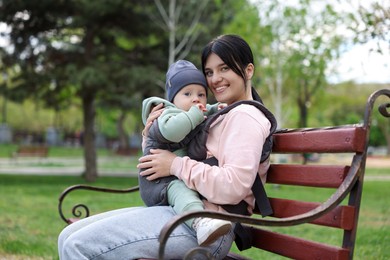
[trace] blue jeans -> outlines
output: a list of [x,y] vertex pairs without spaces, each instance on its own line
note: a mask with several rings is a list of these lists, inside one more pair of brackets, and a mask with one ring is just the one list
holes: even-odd
[[[61,260],[102,259],[118,259],[158,258],[158,250],[159,246],[158,237],[162,228],[175,214],[171,206],[157,206],[155,207],[147,207],[128,208],[111,211],[95,215],[79,221],[68,226],[59,234],[58,245],[59,256]],[[183,223],[172,232],[166,244],[164,259],[182,259],[190,248],[198,247],[196,233]],[[213,255],[217,259],[222,259],[227,255],[234,239],[233,231],[222,237],[207,248]]]

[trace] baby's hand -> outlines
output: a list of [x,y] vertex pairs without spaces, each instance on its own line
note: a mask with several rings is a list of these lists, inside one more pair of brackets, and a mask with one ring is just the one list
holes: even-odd
[[219,103],[218,106],[218,110],[220,110],[228,106],[227,105],[226,103]]
[[203,104],[199,103],[194,106],[199,107],[197,108],[203,112],[207,112],[207,109]]

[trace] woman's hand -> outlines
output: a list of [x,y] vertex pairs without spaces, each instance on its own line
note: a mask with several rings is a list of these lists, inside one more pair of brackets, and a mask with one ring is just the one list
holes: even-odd
[[151,149],[150,152],[152,154],[144,156],[139,159],[139,163],[136,168],[145,169],[139,173],[142,176],[147,176],[146,180],[154,180],[163,177],[170,176],[170,170],[173,160],[178,156],[173,153],[169,151],[165,150],[157,149]]
[[146,121],[144,129],[142,132],[142,135],[147,138],[149,130],[154,120],[158,118],[162,113],[164,110],[164,105],[162,102],[154,107],[153,108],[150,113]]

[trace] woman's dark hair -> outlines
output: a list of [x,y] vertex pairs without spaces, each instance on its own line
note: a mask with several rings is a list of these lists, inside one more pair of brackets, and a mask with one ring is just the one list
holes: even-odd
[[[248,64],[250,63],[254,64],[253,54],[251,49],[247,42],[244,39],[237,35],[228,35],[219,36],[206,45],[203,50],[201,58],[202,68],[203,73],[205,74],[205,64],[207,59],[211,53],[214,53],[221,58],[224,63],[237,74],[241,76],[246,83],[246,79],[247,81],[245,70]],[[252,86],[252,95],[255,100],[261,101],[259,96]]]
[[214,53],[220,57],[228,67],[230,67],[234,72],[242,77],[246,82],[245,70],[248,64],[250,63],[254,64],[253,55],[250,47],[244,39],[239,36],[235,35],[221,35],[216,38],[206,45],[203,50],[201,59],[203,72],[206,72],[204,67],[207,59],[211,53]]

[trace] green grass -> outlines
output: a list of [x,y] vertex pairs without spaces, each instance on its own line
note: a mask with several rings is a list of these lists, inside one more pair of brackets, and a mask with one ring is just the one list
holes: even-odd
[[[58,198],[61,192],[68,186],[78,183],[86,183],[79,177],[35,176],[26,176],[0,175],[0,207],[2,212],[0,216],[0,255],[17,255],[41,257],[45,259],[57,259],[57,236],[65,224],[60,218],[57,210]],[[141,205],[141,202],[137,195],[131,197],[124,195],[113,194],[102,197],[102,201],[96,201],[96,193],[87,193],[82,191],[77,193],[68,200],[66,205],[82,202],[92,206],[91,209],[93,214],[99,211],[104,211],[115,208],[133,205]],[[123,188],[136,185],[136,178],[122,178],[102,177],[93,185]]]
[[[79,183],[85,183],[81,177],[46,176],[28,176],[0,175],[0,259],[6,259],[11,256],[15,259],[57,259],[57,237],[66,224],[60,219],[57,208],[59,194],[68,186]],[[388,249],[390,242],[390,205],[388,201],[390,194],[390,181],[366,181],[364,189],[355,254],[355,259],[390,259],[390,253]],[[92,214],[106,210],[129,206],[142,205],[138,193],[130,195],[106,194],[89,191],[78,191],[70,195],[63,206],[69,210],[65,212],[69,218],[71,205],[78,203],[85,203],[90,206]],[[335,244],[340,243],[339,231],[310,226],[288,227],[289,233],[297,233],[319,241],[330,241]],[[100,177],[94,185],[110,187],[123,188],[136,185],[137,180],[133,178]],[[241,253],[252,259],[280,259],[282,258],[254,249],[250,249]],[[289,197],[294,191],[290,187],[268,188],[270,195],[276,193],[281,196]],[[389,172],[389,169],[367,169],[367,175]],[[300,192],[295,196],[304,197],[312,197],[313,193],[308,190]],[[315,194],[315,196],[328,196],[328,191],[324,190]]]

